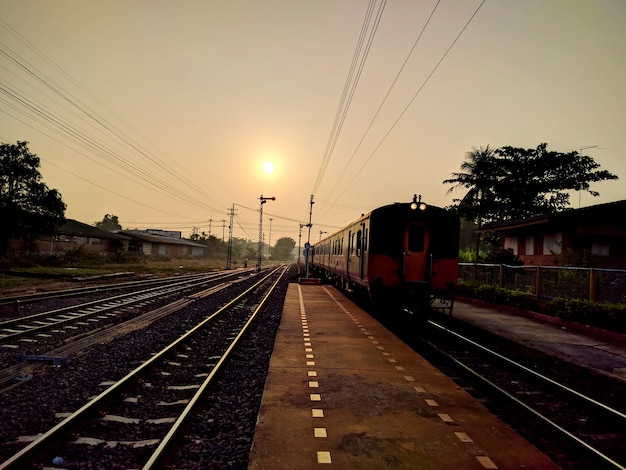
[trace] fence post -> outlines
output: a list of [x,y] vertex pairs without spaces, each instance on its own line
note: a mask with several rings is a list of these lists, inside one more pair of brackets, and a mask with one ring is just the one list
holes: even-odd
[[594,268],[590,268],[589,273],[589,301],[595,301],[597,293],[597,274]]
[[499,277],[499,287],[502,288],[504,287],[504,265],[502,264],[500,264]]
[[542,271],[540,266],[537,266],[536,269],[536,287],[535,285],[536,297],[538,299],[540,299],[542,288]]

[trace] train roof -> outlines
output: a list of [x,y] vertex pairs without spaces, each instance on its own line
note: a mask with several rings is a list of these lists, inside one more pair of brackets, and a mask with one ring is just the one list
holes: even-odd
[[413,202],[426,204],[426,208],[430,211],[435,211],[439,213],[443,212],[447,212],[447,210],[433,205],[427,204],[422,201],[418,201],[414,199],[414,201],[408,202],[396,202],[375,208],[368,212],[361,214],[361,216],[328,235],[316,243],[312,243],[313,246],[319,244],[341,232],[347,228],[356,224],[376,214],[403,210],[411,205]]

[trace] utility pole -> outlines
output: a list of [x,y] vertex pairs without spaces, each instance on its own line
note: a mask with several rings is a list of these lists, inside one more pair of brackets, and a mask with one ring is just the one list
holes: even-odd
[[298,274],[300,271],[300,267],[301,249],[302,229],[302,228],[306,226],[306,224],[299,224],[299,232],[298,251]]
[[312,208],[314,203],[313,199],[314,197],[312,194],[310,197],[310,202],[309,223],[307,224],[308,230],[308,235],[307,242],[305,246],[305,277],[308,278],[309,276],[309,262],[310,240],[312,224]]
[[222,240],[224,243],[225,239],[225,235],[224,234],[225,230],[225,226],[226,220],[224,219],[222,220],[223,224],[223,235]]
[[263,237],[262,222],[263,224],[263,205],[269,200],[273,201],[277,198],[273,197],[264,197],[261,195],[259,199],[260,201],[260,211],[259,234],[259,243],[257,253],[257,263],[256,268],[257,272],[260,272],[261,268],[262,255]]
[[271,240],[272,224],[273,218],[269,218],[270,226],[269,231],[268,250],[268,254],[270,260],[271,258]]
[[233,239],[232,235],[233,231],[233,220],[235,213],[234,202],[232,208],[227,211],[227,216],[228,214],[230,218],[229,227],[229,240],[227,254],[227,269],[231,269],[232,259],[232,249]]

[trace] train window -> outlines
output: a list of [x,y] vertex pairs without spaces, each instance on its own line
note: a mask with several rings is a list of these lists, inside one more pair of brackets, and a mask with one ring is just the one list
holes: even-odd
[[356,254],[357,256],[361,256],[362,244],[362,233],[360,229],[356,234]]
[[423,252],[425,248],[425,227],[422,225],[410,225],[408,235],[408,251],[413,252]]

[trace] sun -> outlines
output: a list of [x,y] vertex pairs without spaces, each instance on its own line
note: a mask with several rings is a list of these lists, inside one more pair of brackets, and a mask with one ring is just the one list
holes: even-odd
[[273,163],[268,161],[263,164],[263,170],[266,174],[270,174],[274,172],[275,167]]

